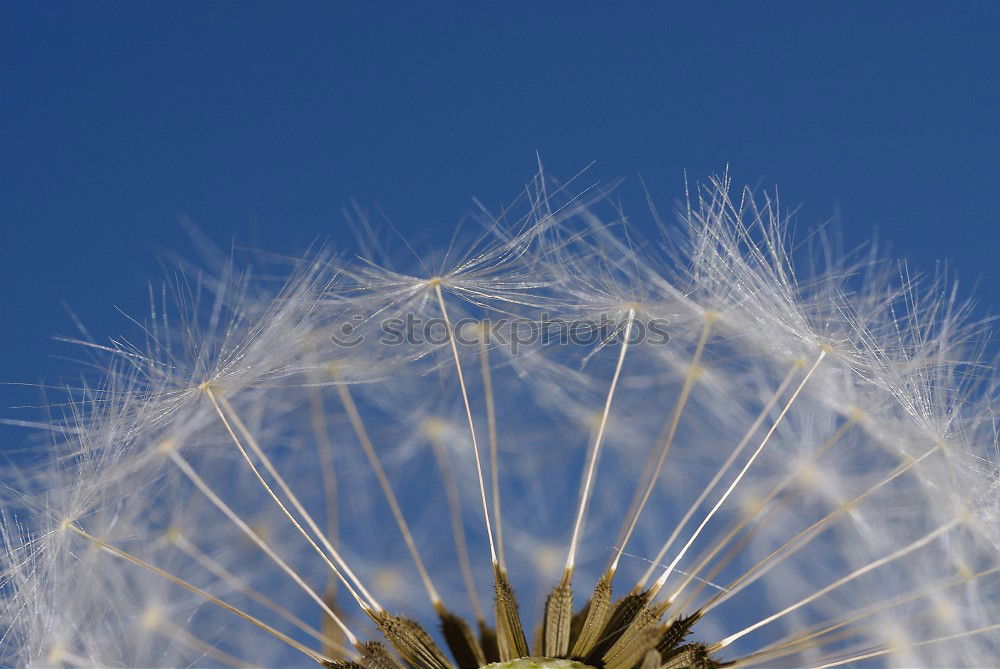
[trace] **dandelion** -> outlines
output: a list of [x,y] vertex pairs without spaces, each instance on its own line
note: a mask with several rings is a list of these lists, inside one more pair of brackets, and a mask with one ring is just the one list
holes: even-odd
[[816,235],[797,245],[778,202],[715,178],[689,195],[657,242],[639,241],[622,211],[602,220],[604,194],[592,188],[576,194],[539,173],[519,199],[496,217],[481,208],[472,221],[479,231],[435,255],[393,254],[360,213],[357,252],[319,252],[291,264],[257,256],[241,267],[213,257],[208,271],[187,267],[154,300],[137,336],[105,343],[76,339],[99,373],[49,409],[47,448],[32,462],[4,469],[1,661],[18,666],[325,666],[343,669],[536,669],[713,669],[718,667],[993,666],[1000,655],[1000,549],[995,373],[982,354],[985,330],[942,279],[921,282],[871,253],[837,257]]

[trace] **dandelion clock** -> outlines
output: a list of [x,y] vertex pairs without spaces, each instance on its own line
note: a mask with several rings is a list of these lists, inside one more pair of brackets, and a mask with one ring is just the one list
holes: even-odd
[[985,331],[943,278],[916,279],[901,265],[866,252],[838,256],[820,233],[791,228],[777,200],[715,178],[681,197],[675,218],[653,212],[659,235],[645,240],[598,189],[555,183],[541,174],[499,214],[481,210],[444,248],[416,249],[359,217],[357,246],[316,250],[296,260],[260,254],[214,255],[174,272],[126,334],[112,341],[77,340],[90,368],[47,408],[45,447],[3,471],[0,662],[19,667],[330,667],[345,669],[712,669],[723,667],[988,667],[1000,662],[1000,541],[995,368],[984,356]]

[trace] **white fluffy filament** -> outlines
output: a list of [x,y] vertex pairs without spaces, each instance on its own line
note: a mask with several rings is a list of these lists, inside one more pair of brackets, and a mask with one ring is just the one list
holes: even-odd
[[[749,469],[765,447],[783,419],[827,353],[822,350],[775,420],[757,448],[747,461],[742,469],[703,520],[678,554],[663,572],[654,585],[655,590],[664,584],[687,551],[710,521],[743,479]],[[674,602],[680,593],[680,589],[670,596],[669,602]]]
[[491,560],[494,565],[498,564],[497,555],[490,518],[480,454],[476,435],[475,426],[467,391],[457,346],[440,285],[440,278],[432,282],[447,331],[467,418],[473,448],[473,452],[476,466],[482,506],[489,544]]
[[719,648],[723,648],[742,637],[804,606],[849,582],[886,564],[905,556],[914,551],[930,543],[959,524],[961,519],[953,519],[924,536],[902,548],[857,569],[793,604],[725,638],[715,645]]
[[624,329],[622,343],[617,362],[603,408],[601,419],[587,466],[586,474],[581,488],[580,497],[569,549],[565,565],[565,570],[568,574],[574,567],[576,553],[579,539],[591,492],[612,402],[629,345],[629,341],[635,315],[635,309],[631,308],[628,312]]

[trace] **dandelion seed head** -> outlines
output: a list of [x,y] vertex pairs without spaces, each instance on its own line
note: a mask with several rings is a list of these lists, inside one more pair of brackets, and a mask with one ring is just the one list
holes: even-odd
[[[38,465],[3,470],[0,660],[20,666],[284,666],[305,661],[340,667],[440,669],[455,667],[643,669],[688,666],[986,666],[998,656],[1000,521],[996,372],[984,354],[986,327],[940,275],[924,282],[867,252],[837,255],[821,234],[798,241],[778,198],[735,188],[726,174],[697,189],[654,243],[641,240],[620,209],[603,220],[600,189],[576,194],[540,174],[510,208],[472,216],[474,232],[433,253],[394,256],[363,223],[357,253],[320,250],[292,263],[252,255],[244,267],[220,254],[207,269],[185,263],[132,335],[106,343],[78,340],[99,373],[49,408],[49,441]],[[543,340],[537,330],[552,325],[594,325],[586,340]]]

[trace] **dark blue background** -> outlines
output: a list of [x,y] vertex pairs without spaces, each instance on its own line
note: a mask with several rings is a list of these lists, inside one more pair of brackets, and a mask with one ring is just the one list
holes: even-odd
[[[295,253],[317,238],[350,242],[341,209],[353,199],[380,207],[406,235],[446,238],[474,194],[494,207],[514,196],[533,172],[537,150],[551,173],[566,178],[593,162],[587,182],[629,178],[621,196],[631,213],[644,213],[636,175],[643,177],[663,210],[682,193],[682,170],[699,179],[730,164],[737,181],[779,187],[787,204],[804,204],[797,219],[805,226],[839,216],[848,248],[871,238],[874,230],[916,269],[933,269],[936,258],[951,259],[968,293],[977,279],[984,308],[999,303],[997,159],[1000,155],[1000,3],[845,2],[649,3],[52,3],[3,1],[0,15],[0,381],[58,380],[72,351],[49,337],[74,330],[61,304],[69,304],[99,339],[130,328],[114,307],[142,315],[148,280],[159,280],[158,253],[191,249],[178,217],[186,214],[215,241]],[[1,386],[0,407],[8,418],[35,414],[10,407],[38,401],[37,389]]]

